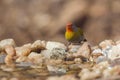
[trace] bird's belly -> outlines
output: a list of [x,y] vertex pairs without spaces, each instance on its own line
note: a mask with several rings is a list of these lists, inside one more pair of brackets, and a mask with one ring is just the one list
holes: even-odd
[[82,36],[78,33],[72,32],[66,32],[65,36],[67,40],[71,42],[76,43],[80,42],[80,37]]
[[66,32],[65,34],[65,38],[69,41],[71,41],[74,37],[74,32]]

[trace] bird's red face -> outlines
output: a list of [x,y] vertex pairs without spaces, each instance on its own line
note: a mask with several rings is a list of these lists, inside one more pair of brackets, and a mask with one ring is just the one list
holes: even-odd
[[72,23],[68,23],[66,26],[66,31],[73,31],[72,27]]

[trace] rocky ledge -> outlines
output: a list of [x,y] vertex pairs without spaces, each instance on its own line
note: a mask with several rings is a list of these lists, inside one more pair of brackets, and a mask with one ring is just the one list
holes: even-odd
[[[59,42],[49,41],[36,40],[34,43],[29,43],[22,46],[16,46],[15,41],[12,39],[6,39],[0,41],[0,74],[3,76],[0,76],[0,79],[3,80],[9,80],[7,79],[14,80],[21,80],[19,79],[26,80],[52,80],[64,80],[62,79],[71,80],[111,80],[120,79],[120,41],[107,40],[103,41],[99,44],[96,46],[92,46],[87,42],[82,43],[84,44],[76,45],[71,45],[67,46],[64,44]],[[18,74],[23,73],[20,75]],[[4,73],[7,72],[9,73]]]

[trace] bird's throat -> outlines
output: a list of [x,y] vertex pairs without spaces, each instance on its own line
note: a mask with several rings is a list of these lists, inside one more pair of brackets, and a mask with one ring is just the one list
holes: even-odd
[[71,32],[73,31],[71,27],[67,26],[66,29],[66,31]]

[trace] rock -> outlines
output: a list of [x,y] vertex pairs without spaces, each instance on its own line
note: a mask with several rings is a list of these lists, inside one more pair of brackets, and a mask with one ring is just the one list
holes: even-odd
[[103,61],[108,61],[110,59],[108,57],[111,51],[112,47],[113,46],[107,46],[106,48],[102,49],[98,48],[93,50],[91,55],[94,61],[94,62],[99,63]]
[[16,56],[16,52],[14,47],[12,45],[9,45],[5,46],[5,51],[7,54],[8,55],[12,56]]
[[5,60],[6,54],[0,54],[0,63],[5,63]]
[[56,42],[48,41],[46,45],[46,49],[51,50],[55,49],[53,48],[58,48],[65,49],[66,51],[67,47],[65,45],[59,42]]
[[28,56],[28,60],[33,63],[37,64],[41,64],[42,66],[43,62],[45,65],[45,57],[41,54],[39,54],[35,52],[31,52]]
[[92,71],[88,69],[84,69],[79,73],[80,79],[81,80],[92,80],[97,78],[101,76],[101,71],[99,70],[92,70]]
[[91,54],[91,50],[90,46],[86,41],[79,49],[77,52],[78,53],[74,55],[76,56],[80,56],[79,55],[84,57],[88,59],[89,59]]
[[99,45],[102,49],[107,49],[105,48],[110,47],[116,44],[115,43],[115,42],[111,40],[106,40],[102,41]]
[[66,65],[62,65],[65,64],[62,62],[64,61],[60,59],[54,60],[56,59],[50,59],[46,60],[46,63],[48,71],[59,74],[67,73],[65,72],[68,70]]
[[61,66],[59,66],[47,65],[47,68],[49,72],[53,72],[57,74],[61,74],[66,73],[67,69]]
[[44,57],[50,59],[51,55],[52,57],[51,50],[42,50],[40,54],[44,55]]
[[105,62],[101,62],[97,64],[92,68],[94,69],[98,69],[103,70],[109,67],[110,65],[108,61],[103,61]]
[[54,48],[52,51],[51,49],[50,56],[51,54],[50,58],[53,59],[65,59],[66,55],[66,53],[65,49],[59,48]]
[[11,66],[10,68],[10,66],[2,65],[0,67],[3,71],[10,72],[12,72],[16,70],[15,67]]
[[37,40],[31,45],[32,52],[36,52],[40,53],[41,51],[41,50],[45,49],[46,45],[46,42],[45,41]]
[[16,45],[15,41],[12,39],[5,39],[1,41],[0,42],[0,49],[1,47],[3,51],[5,47],[5,46],[10,45],[15,47]]
[[77,71],[75,70],[80,71],[81,70],[80,65],[81,64],[72,64],[70,65],[69,66],[70,71],[71,70],[74,70]]
[[112,68],[105,68],[107,69],[103,70],[103,76],[104,78],[108,78],[108,77],[112,76],[113,72],[112,74]]
[[14,56],[8,55],[5,57],[5,62],[7,66],[15,66],[14,60],[13,57]]
[[74,61],[77,65],[78,64],[82,63],[82,62],[81,58],[75,58]]
[[92,54],[102,53],[102,50],[98,48],[96,50],[95,48],[92,52]]
[[92,57],[94,62],[98,63],[103,61],[106,60],[106,56],[104,56],[101,49],[97,48],[98,49],[94,49],[91,54]]
[[109,51],[108,58],[112,60],[119,58],[120,58],[120,44],[118,44],[116,45],[111,48],[111,51]]
[[[94,60],[97,64],[101,62],[103,62],[109,60],[105,57],[107,56],[100,56]],[[100,53],[100,55],[101,55],[101,54]]]
[[48,77],[48,79],[46,80],[65,80],[63,79],[68,80],[79,80],[73,75],[66,75],[62,76],[56,76]]
[[51,59],[64,59],[66,57],[66,53],[67,54],[65,49],[59,48],[55,48],[51,50],[42,50],[41,54],[43,54],[46,58]]
[[29,62],[21,62],[18,64],[16,64],[16,66],[21,67],[29,67],[33,65],[33,63]]
[[27,61],[28,58],[25,56],[21,56],[17,58],[16,61],[17,62],[22,62]]
[[120,44],[120,40],[119,40],[115,42],[117,43],[115,44]]
[[[71,53],[67,53],[65,60],[66,61],[74,61],[74,60],[76,57],[77,56],[72,56],[75,55]],[[77,57],[77,58],[78,58],[79,57]]]
[[12,65],[13,67],[15,65],[14,60],[14,56],[16,56],[15,48],[11,45],[6,45],[5,47],[5,51],[7,54],[7,56],[5,58],[5,63],[10,66]]
[[9,80],[20,80],[18,78],[14,77]]
[[52,42],[48,41],[46,45],[46,50],[42,50],[41,53],[42,54],[47,58],[52,59],[64,59],[66,54],[66,46],[64,44],[57,42]]
[[99,56],[103,56],[102,51],[102,50],[98,48],[98,49],[93,50],[91,54],[94,59],[98,58]]
[[118,59],[111,60],[110,64],[112,67],[118,65],[120,65],[120,58],[116,58]]
[[79,45],[70,45],[71,46],[68,46],[70,54],[71,53],[76,53],[81,46]]
[[[120,65],[118,66],[118,65],[113,67],[109,67],[107,68],[103,71],[103,76],[104,78],[108,78],[107,80],[110,80],[108,77],[110,77],[111,78],[111,76],[113,76],[113,79],[111,79],[111,80],[117,80],[117,79],[119,80],[120,79],[120,77],[119,78],[114,78],[116,76],[116,77],[119,76],[119,73],[120,73]],[[113,75],[114,75],[114,76]]]
[[46,61],[46,65],[54,65],[54,66],[58,65],[62,65],[63,64],[63,60],[59,59],[55,60],[56,59],[47,59]]
[[19,56],[28,56],[30,54],[31,50],[31,44],[27,44],[25,45],[21,46],[23,47],[18,47],[14,48],[16,49],[16,55]]

